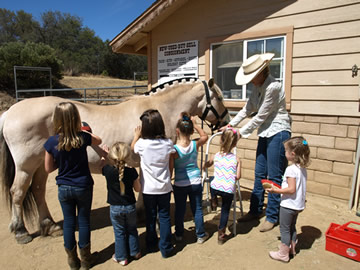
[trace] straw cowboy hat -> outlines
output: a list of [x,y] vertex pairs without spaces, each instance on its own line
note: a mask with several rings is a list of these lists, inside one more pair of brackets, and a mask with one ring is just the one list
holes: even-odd
[[235,80],[236,84],[239,85],[243,85],[247,84],[253,80],[266,66],[268,66],[274,55],[273,53],[266,53],[264,54],[257,54],[250,57],[244,61],[242,66],[239,69],[236,75]]

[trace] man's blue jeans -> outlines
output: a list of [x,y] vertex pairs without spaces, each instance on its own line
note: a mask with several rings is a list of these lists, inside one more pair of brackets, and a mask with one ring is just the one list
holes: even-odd
[[[287,165],[287,160],[285,154],[285,150],[283,142],[291,137],[291,133],[287,131],[282,131],[268,138],[259,137],[256,155],[255,176],[254,187],[251,195],[250,206],[250,213],[256,215],[262,214],[264,203],[264,195],[265,191],[262,186],[261,179],[269,179],[281,186],[283,175]],[[277,223],[279,218],[280,194],[268,193],[268,201],[266,211],[266,220],[272,223]]]
[[[79,239],[79,247],[83,248],[90,243],[90,236],[91,232],[90,227],[90,217],[91,207],[93,195],[93,186],[84,187],[80,187],[63,185],[59,185],[58,190],[58,197],[62,210],[64,218],[63,229],[64,246],[71,251],[75,247],[76,243],[75,236],[76,224],[76,220],[78,221]],[[78,216],[76,216],[76,212],[78,212]]]
[[197,185],[192,185],[181,187],[177,186],[173,186],[175,202],[175,234],[178,236],[183,236],[184,230],[184,218],[186,210],[186,205],[187,197],[189,196],[190,205],[194,218],[197,239],[205,236],[204,223],[202,207],[202,193],[203,189],[201,184]]
[[[171,229],[170,206],[170,198],[171,192],[157,195],[151,194],[143,194],[143,198],[144,202],[146,217],[146,239],[147,249],[151,251],[155,250],[157,243],[163,257],[169,257],[173,249],[171,241]],[[159,243],[156,231],[156,227],[157,213],[159,217],[160,231],[160,238]]]
[[134,256],[140,252],[139,245],[139,240],[136,221],[136,210],[135,203],[131,205],[110,205],[110,216],[114,231],[115,241],[115,257],[118,261],[122,261],[128,258],[128,254],[127,250],[129,247],[130,256]]

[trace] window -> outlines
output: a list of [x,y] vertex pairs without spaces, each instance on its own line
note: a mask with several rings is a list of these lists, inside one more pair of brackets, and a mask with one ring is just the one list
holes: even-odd
[[224,95],[225,99],[238,100],[246,100],[253,86],[252,82],[247,85],[239,86],[235,84],[235,77],[237,72],[243,61],[253,55],[268,52],[274,53],[275,55],[270,65],[270,71],[272,76],[277,80],[281,82],[284,88],[285,64],[285,35],[262,39],[242,40],[213,44],[211,46],[211,77],[213,77],[222,90]]

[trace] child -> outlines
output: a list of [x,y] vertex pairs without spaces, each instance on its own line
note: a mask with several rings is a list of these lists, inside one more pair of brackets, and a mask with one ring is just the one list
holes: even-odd
[[239,180],[241,176],[241,164],[239,158],[231,151],[236,145],[239,138],[238,132],[233,127],[228,127],[222,133],[220,141],[220,152],[216,153],[215,156],[211,156],[209,160],[205,163],[205,167],[211,167],[214,163],[214,178],[211,182],[211,192],[213,197],[218,195],[222,198],[222,202],[220,223],[218,229],[218,244],[224,244],[230,236],[225,234],[229,214],[233,199],[234,194],[236,190],[235,181]]
[[156,231],[156,226],[157,214],[159,215],[160,231],[160,239],[158,245],[163,258],[171,256],[173,249],[171,242],[170,198],[172,187],[170,178],[169,163],[170,155],[175,152],[172,141],[165,136],[165,126],[161,114],[156,110],[151,109],[145,111],[141,116],[142,126],[136,127],[134,137],[131,146],[135,153],[140,155],[140,176],[146,216],[146,243],[148,251],[152,252],[156,250],[158,239]]
[[[177,152],[177,153],[171,155],[170,166],[170,171],[172,174],[172,166],[175,170],[174,194],[175,200],[175,237],[177,241],[181,241],[184,233],[184,219],[186,208],[186,204],[187,196],[189,196],[190,204],[194,219],[197,239],[197,243],[201,244],[205,242],[209,237],[208,233],[205,232],[202,208],[202,191],[201,174],[197,164],[197,156],[199,147],[205,144],[208,138],[207,134],[198,126],[196,124],[195,119],[186,113],[182,113],[182,117],[178,120],[176,128],[177,138],[177,144],[174,146]],[[190,137],[194,132],[194,128],[199,133],[200,137],[198,140],[191,140]]]
[[111,165],[107,164],[102,168],[102,174],[106,177],[108,193],[107,201],[110,205],[110,216],[114,231],[115,239],[115,253],[112,258],[116,262],[124,266],[128,264],[128,257],[127,250],[129,246],[130,255],[136,259],[140,259],[141,255],[139,248],[139,240],[136,221],[136,201],[133,189],[137,192],[140,192],[141,186],[139,178],[136,169],[125,166],[125,161],[130,155],[131,151],[130,146],[122,142],[117,142],[112,145],[109,151],[105,145],[102,149],[108,154],[107,157]]
[[266,190],[273,193],[281,194],[280,213],[280,222],[281,244],[278,251],[273,251],[269,253],[270,257],[273,259],[285,262],[289,262],[289,253],[294,256],[296,254],[295,249],[297,233],[296,232],[296,222],[298,214],[305,208],[305,200],[307,173],[306,168],[309,164],[310,149],[307,142],[302,136],[291,138],[284,142],[285,152],[286,157],[289,162],[292,162],[292,165],[288,166],[285,172],[283,181],[280,189],[274,186]]
[[78,110],[74,104],[69,102],[62,102],[56,106],[52,118],[55,134],[54,136],[49,137],[44,146],[45,150],[45,169],[48,174],[58,168],[58,174],[56,177],[56,182],[58,186],[58,196],[64,217],[63,230],[63,234],[65,250],[68,256],[68,263],[71,269],[79,269],[80,262],[77,255],[75,235],[76,225],[78,219],[79,243],[81,262],[81,269],[88,269],[93,262],[94,258],[90,252],[90,215],[93,192],[93,180],[89,169],[86,148],[91,145],[100,145],[101,139],[97,136],[81,130],[81,122]]

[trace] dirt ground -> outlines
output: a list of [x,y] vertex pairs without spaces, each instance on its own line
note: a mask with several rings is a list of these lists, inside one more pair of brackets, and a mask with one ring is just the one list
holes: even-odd
[[[210,234],[209,240],[201,245],[196,243],[194,231],[194,224],[191,219],[190,209],[188,208],[186,217],[184,243],[175,245],[176,255],[167,259],[162,259],[160,252],[145,254],[145,228],[143,223],[138,224],[141,248],[143,256],[140,260],[131,262],[126,268],[139,270],[146,269],[268,269],[359,269],[360,263],[325,250],[326,237],[325,232],[331,223],[343,224],[349,221],[355,221],[360,222],[360,218],[348,210],[345,202],[333,200],[313,195],[307,195],[307,208],[299,216],[297,225],[299,244],[298,255],[287,264],[271,260],[268,255],[269,251],[278,248],[280,232],[278,226],[268,233],[259,233],[258,226],[263,220],[239,224],[237,226],[237,235],[221,246],[217,244],[217,227],[220,211],[208,214],[204,207],[205,228]],[[34,235],[33,241],[24,245],[18,245],[8,230],[10,216],[3,202],[0,209],[0,269],[68,269],[64,250],[62,237],[39,237],[37,228],[31,227],[29,231]],[[109,217],[109,207],[106,202],[106,185],[102,175],[94,175],[95,186],[91,220],[92,232],[92,251],[99,251],[98,263],[91,269],[116,269],[123,267],[110,260],[114,250],[114,240],[113,231]],[[47,187],[47,203],[55,221],[62,224],[62,218],[61,209],[57,199],[57,188],[54,173],[49,176]],[[242,194],[244,211],[248,211],[250,190],[242,187]],[[232,214],[230,218],[228,225],[232,225]],[[175,205],[172,202],[172,213]],[[240,217],[240,211],[236,214]]]
[[[187,209],[184,242],[175,246],[176,254],[168,259],[162,259],[160,252],[145,254],[145,230],[144,223],[139,222],[138,227],[140,238],[140,243],[143,256],[140,260],[131,262],[126,268],[139,270],[152,269],[162,270],[169,269],[218,269],[254,270],[259,269],[279,270],[284,269],[344,269],[348,270],[359,269],[360,263],[325,250],[326,239],[325,234],[331,223],[343,224],[349,221],[360,222],[360,218],[348,210],[346,202],[335,200],[307,194],[307,208],[299,216],[297,224],[299,247],[298,255],[287,264],[271,260],[268,255],[268,251],[276,249],[279,243],[279,226],[266,233],[260,233],[258,229],[259,224],[264,221],[264,216],[261,220],[237,225],[237,235],[221,246],[217,244],[217,228],[220,212],[210,213],[204,208],[205,229],[211,234],[208,241],[201,245],[197,244],[190,209]],[[0,216],[0,270],[17,269],[35,270],[68,269],[62,237],[38,237],[38,227],[28,226],[29,231],[34,237],[33,241],[25,245],[17,244],[13,235],[9,233],[8,226],[11,217],[0,195]],[[111,259],[114,249],[114,240],[113,231],[109,217],[109,207],[106,202],[106,187],[104,178],[100,175],[94,175],[95,182],[91,224],[92,228],[92,251],[99,251],[98,263],[91,269],[118,269],[123,266],[114,263]],[[54,173],[49,176],[47,187],[47,202],[51,213],[55,221],[62,224],[62,213],[57,197],[57,190]],[[103,79],[65,77],[62,83],[70,87],[91,87],[120,85],[119,80],[107,82]],[[7,109],[15,100],[5,93],[0,91],[0,111]],[[244,212],[248,211],[249,205],[250,189],[244,188],[252,183],[242,183],[242,193]],[[230,219],[228,225],[232,225],[232,213]],[[172,203],[172,219],[173,217],[174,203]],[[236,213],[239,218],[241,213]]]

